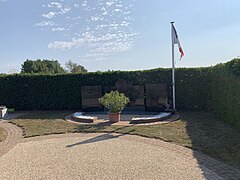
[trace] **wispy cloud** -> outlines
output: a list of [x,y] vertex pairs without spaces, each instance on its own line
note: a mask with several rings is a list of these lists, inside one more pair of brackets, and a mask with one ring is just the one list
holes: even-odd
[[[44,20],[34,26],[42,27],[55,26],[50,29],[53,32],[63,33],[62,38],[49,43],[48,46],[51,49],[56,49],[67,50],[84,46],[87,50],[86,54],[80,56],[86,59],[106,59],[110,55],[114,53],[130,51],[134,45],[135,37],[140,35],[132,29],[132,25],[133,17],[132,19],[133,4],[136,0],[98,0],[93,2],[91,1],[83,0],[79,2],[79,0],[56,0],[42,7],[47,8],[47,13],[42,14],[42,18],[51,19],[51,21],[47,20]],[[67,36],[64,31],[68,30]],[[62,20],[59,19],[61,16]],[[56,27],[56,25],[61,27]]]
[[60,32],[61,31],[65,31],[67,29],[63,28],[52,28],[52,31],[56,31]]
[[42,14],[42,16],[47,18],[50,19],[54,17],[57,13],[55,12],[50,12],[46,14]]
[[62,15],[67,13],[72,9],[70,7],[67,7],[59,9],[61,10],[61,11],[57,13]]
[[41,27],[48,26],[52,26],[56,24],[52,21],[41,21],[41,22],[34,25],[36,27]]
[[57,2],[50,2],[52,3],[48,4],[48,7],[51,8],[55,7],[61,9],[62,8],[62,4]]
[[57,49],[72,49],[72,47],[80,46],[82,44],[81,39],[72,39],[72,41],[56,41],[49,43],[48,47],[50,48]]

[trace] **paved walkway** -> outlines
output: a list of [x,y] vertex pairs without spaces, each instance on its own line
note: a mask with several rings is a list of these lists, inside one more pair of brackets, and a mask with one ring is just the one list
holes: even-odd
[[0,180],[19,179],[98,179],[239,179],[240,173],[238,170],[231,167],[200,153],[180,146],[155,139],[151,139],[137,136],[116,134],[107,134],[103,133],[93,134],[72,134],[52,135],[40,137],[28,138],[25,139],[21,138],[21,129],[11,124],[1,122],[0,126],[6,129],[9,135],[5,141],[0,144]]

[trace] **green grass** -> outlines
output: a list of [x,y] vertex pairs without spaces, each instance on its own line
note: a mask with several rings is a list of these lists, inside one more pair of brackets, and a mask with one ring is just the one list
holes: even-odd
[[55,112],[34,112],[11,122],[23,128],[25,137],[39,136],[48,134],[52,134],[76,132],[90,133],[91,132],[110,132],[139,135],[151,138],[156,138],[171,142],[190,148],[198,150],[210,156],[240,169],[240,130],[232,127],[216,118],[213,114],[201,112],[181,112],[182,119],[175,122],[165,124],[146,126],[131,126],[87,125],[80,125],[72,124],[62,120],[69,112],[61,112],[57,111]]
[[27,115],[22,116],[19,118],[17,119],[22,119],[26,120],[29,119],[34,120],[34,119],[38,120],[45,119],[49,120],[54,119],[52,120],[59,119],[64,119],[64,117],[74,112],[72,111],[32,111],[26,114]]
[[7,134],[6,130],[0,127],[0,142],[4,141],[7,136]]
[[67,133],[78,132],[78,127],[75,125],[64,120],[63,121],[64,117],[72,113],[73,112],[67,111],[38,111],[34,112],[31,112],[25,115],[20,117],[16,120],[12,121],[12,123],[22,127],[24,137],[42,136],[43,135],[56,134]]

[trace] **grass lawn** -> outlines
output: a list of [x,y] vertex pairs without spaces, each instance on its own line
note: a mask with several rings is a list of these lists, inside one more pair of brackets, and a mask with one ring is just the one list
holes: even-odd
[[34,112],[24,116],[19,119],[12,121],[15,124],[23,128],[25,137],[29,137],[50,134],[77,132],[82,132],[86,133],[95,132],[111,132],[133,134],[153,138],[158,138],[166,141],[175,143],[180,145],[198,150],[210,156],[240,169],[240,130],[234,128],[223,122],[218,120],[213,114],[202,112],[181,112],[182,120],[166,124],[146,126],[120,126],[98,125],[78,125],[69,123],[63,120],[63,118],[72,112],[61,112],[58,111],[54,112]]
[[6,130],[0,127],[0,142],[4,141],[7,136],[7,134]]

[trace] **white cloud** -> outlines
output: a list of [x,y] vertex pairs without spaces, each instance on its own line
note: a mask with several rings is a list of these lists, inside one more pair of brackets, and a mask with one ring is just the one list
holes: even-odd
[[113,1],[108,1],[110,2],[106,2],[106,6],[111,6],[116,3]]
[[[42,14],[42,16],[46,18],[51,19],[56,16],[59,15],[63,15],[70,11],[72,9],[67,5],[66,5],[56,2],[52,2],[46,6],[49,8],[53,8],[55,9],[54,11],[50,11],[50,12],[46,14]],[[47,5],[42,5],[42,7],[44,7]],[[62,2],[64,2],[63,0]]]
[[51,49],[60,49],[64,50],[67,49],[71,49],[76,46],[78,46],[82,44],[81,39],[72,39],[72,41],[56,41],[49,44],[48,47]]
[[128,51],[130,50],[133,44],[132,43],[134,42],[110,42],[108,43],[104,43],[100,46],[92,50],[91,52],[95,54],[105,54],[121,52]]
[[82,34],[82,38],[74,38],[70,41],[56,41],[49,43],[48,47],[51,49],[61,49],[63,50],[68,49],[72,49],[74,47],[78,47],[84,44],[93,47],[95,45],[99,45],[95,43],[109,41],[114,39],[115,37],[116,39],[116,34],[107,34],[103,36],[98,37],[94,36],[91,32],[86,32]]
[[[55,26],[47,30],[54,32],[58,32],[58,36],[62,34],[62,39],[51,42],[47,45],[51,49],[69,50],[73,48],[84,47],[84,51],[86,52],[85,57],[83,54],[84,59],[103,59],[108,57],[113,53],[130,51],[134,45],[135,37],[140,35],[132,30],[132,4],[136,0],[121,1],[123,0],[98,0],[93,2],[85,0],[77,0],[73,2],[69,0],[55,0],[56,2],[49,3],[45,8],[53,8],[47,13],[42,16],[53,21],[43,21],[35,26]],[[62,15],[63,21],[59,21]],[[57,23],[58,27],[54,23]],[[69,13],[71,11],[74,13]]]
[[92,16],[91,19],[93,21],[97,21],[105,19],[104,18],[99,16],[99,17],[96,16]]
[[49,8],[55,7],[61,9],[62,8],[62,4],[61,4],[57,2],[52,2],[49,4],[48,5]]
[[80,8],[80,4],[74,4],[75,9],[76,8]]
[[81,5],[82,7],[86,7],[87,5],[87,1],[84,1]]
[[36,27],[50,26],[52,26],[56,24],[52,21],[43,21],[34,25]]
[[50,12],[47,14],[42,14],[42,16],[47,18],[50,19],[51,19],[58,13],[54,12]]
[[124,6],[120,4],[115,4],[117,5],[115,6],[120,8]]
[[52,31],[64,31],[66,29],[64,28],[52,28]]
[[109,14],[107,13],[109,12],[105,11],[101,14],[105,16]]
[[62,8],[60,12],[57,14],[61,14],[61,15],[65,14],[71,10],[71,8],[67,7],[63,8]]

